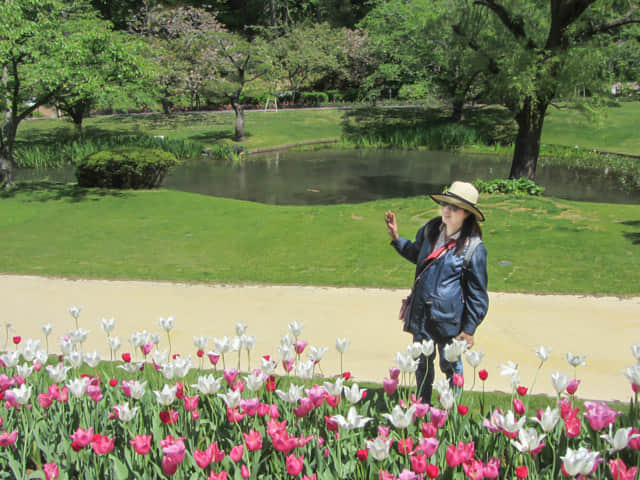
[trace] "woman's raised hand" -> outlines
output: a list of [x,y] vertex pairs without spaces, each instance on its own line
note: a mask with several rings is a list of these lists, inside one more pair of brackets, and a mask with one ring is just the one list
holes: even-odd
[[387,228],[388,233],[392,240],[396,241],[399,237],[396,218],[395,214],[391,211],[387,211],[385,214],[385,221]]

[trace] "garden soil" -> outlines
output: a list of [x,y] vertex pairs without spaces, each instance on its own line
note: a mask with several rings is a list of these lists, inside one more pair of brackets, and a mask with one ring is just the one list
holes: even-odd
[[[130,281],[73,280],[23,276],[0,275],[0,351],[5,343],[5,324],[10,322],[8,344],[14,335],[45,340],[39,327],[50,322],[54,329],[48,341],[52,351],[57,351],[58,339],[76,326],[67,308],[75,305],[82,308],[78,325],[90,332],[83,351],[98,350],[105,359],[110,358],[105,335],[99,326],[101,318],[115,318],[116,326],[112,334],[120,337],[123,343],[119,354],[132,350],[128,340],[132,333],[143,330],[162,333],[160,349],[169,349],[167,336],[158,325],[159,317],[174,316],[176,327],[170,332],[171,353],[190,354],[198,366],[193,337],[204,335],[210,337],[234,336],[237,322],[248,325],[247,332],[258,338],[250,359],[252,368],[259,367],[259,357],[266,354],[276,357],[281,335],[288,333],[288,324],[296,321],[305,326],[301,338],[313,346],[329,348],[320,364],[324,376],[335,376],[340,371],[340,360],[335,348],[336,337],[346,338],[352,341],[343,358],[343,370],[351,372],[353,380],[381,382],[394,362],[395,353],[405,350],[412,337],[403,332],[396,315],[407,290],[256,285],[212,285]],[[510,377],[501,375],[500,365],[511,361],[518,365],[522,384],[533,389],[533,393],[554,394],[550,373],[559,371],[582,380],[576,395],[585,399],[628,401],[632,395],[630,385],[622,370],[635,363],[630,346],[640,342],[640,297],[622,299],[609,297],[512,294],[491,292],[489,314],[476,333],[474,348],[485,353],[481,366],[490,373],[484,385],[486,391],[510,391]],[[466,388],[480,391],[483,386],[465,361]],[[569,352],[575,355],[586,355],[585,364],[574,369],[564,359]],[[552,349],[550,359],[542,365],[533,351],[543,345]],[[238,353],[228,353],[225,357],[227,367],[237,366]],[[247,370],[247,355],[243,352],[240,368]],[[205,356],[203,364],[210,367]]]

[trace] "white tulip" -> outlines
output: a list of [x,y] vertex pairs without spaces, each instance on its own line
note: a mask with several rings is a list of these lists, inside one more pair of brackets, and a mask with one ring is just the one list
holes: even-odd
[[89,366],[93,368],[97,367],[98,365],[101,361],[101,357],[98,351],[97,350],[93,352],[85,354],[84,357],[84,362]]
[[77,328],[79,329],[69,331],[68,335],[70,340],[73,344],[77,344],[85,342],[90,331],[89,330],[85,330],[81,328]]
[[336,350],[340,353],[345,353],[351,343],[351,341],[346,339],[347,338],[336,338],[336,342],[335,344]]
[[296,338],[298,338],[301,334],[303,330],[305,324],[303,323],[298,324],[298,323],[299,322],[295,321],[287,325],[291,334],[292,335]]
[[19,361],[20,352],[16,351],[10,351],[0,355],[0,360],[5,364],[6,368],[13,368],[17,366]]
[[539,435],[538,434],[535,428],[521,428],[518,433],[518,441],[512,439],[511,443],[519,452],[524,453],[531,452],[535,450],[540,447],[542,441],[546,436],[545,434]]
[[391,438],[378,437],[373,440],[368,440],[366,443],[367,448],[372,457],[377,461],[383,461],[388,458],[391,445],[393,439]]
[[337,377],[334,383],[328,382],[324,382],[323,385],[328,394],[334,397],[338,397],[341,396],[343,388],[344,378],[342,377]]
[[272,375],[275,371],[276,367],[277,369],[278,362],[270,358],[269,359],[261,358],[261,367],[262,373],[268,376]]
[[139,408],[137,407],[130,408],[128,403],[125,404],[117,405],[113,408],[117,411],[119,419],[124,422],[128,422],[134,418]]
[[337,423],[341,428],[349,430],[361,428],[373,419],[371,418],[362,416],[357,413],[356,409],[352,406],[349,410],[346,418],[341,415],[334,415],[330,419]]
[[80,313],[82,309],[82,307],[79,307],[74,305],[74,306],[68,308],[68,310],[72,317],[76,320],[79,318]]
[[566,456],[560,457],[563,461],[565,469],[569,476],[573,477],[580,474],[583,475],[589,475],[595,466],[598,459],[599,453],[590,451],[584,447],[581,447],[577,450],[572,450],[571,448],[567,448]]
[[240,336],[244,334],[248,326],[248,325],[240,323],[236,323],[235,326],[235,331],[237,336]]
[[418,362],[411,357],[410,355],[397,352],[394,360],[401,372],[407,373],[416,371],[418,366]]
[[214,338],[214,343],[216,351],[221,354],[227,353],[230,349],[231,345],[231,343],[230,339],[226,336],[225,336],[221,338]]
[[622,371],[622,372],[629,380],[632,384],[640,385],[640,363],[636,363]]
[[147,381],[140,382],[136,380],[133,380],[128,383],[131,398],[136,400],[140,400],[144,395],[146,391]]
[[587,356],[586,354],[581,356],[579,355],[573,355],[571,352],[567,353],[565,358],[566,360],[571,366],[576,367],[584,365],[586,365],[585,360]]
[[416,359],[422,354],[423,350],[422,343],[420,342],[415,342],[413,343],[408,345],[407,348],[407,352],[406,352],[411,358],[415,360]]
[[77,378],[70,381],[67,385],[68,390],[73,396],[77,398],[81,398],[85,394],[87,386],[88,386],[90,381],[87,377]]
[[312,378],[314,365],[313,361],[300,361],[296,363],[295,368],[296,373],[299,378],[307,380]]
[[479,350],[471,350],[466,353],[465,356],[466,359],[468,364],[473,368],[477,368],[480,364],[484,356],[484,355],[483,351]]
[[540,346],[540,348],[535,350],[535,353],[537,357],[541,362],[545,362],[549,358],[552,348],[550,347]]
[[225,403],[229,409],[233,409],[239,406],[241,399],[241,393],[238,391],[229,390],[226,394],[218,394],[219,397],[222,398]]
[[41,326],[41,329],[44,335],[48,337],[51,334],[53,326],[49,323]]
[[345,398],[352,404],[356,404],[361,400],[363,395],[366,391],[366,389],[360,389],[358,384],[354,383],[351,387],[345,386],[343,387],[344,393]]
[[391,414],[387,413],[382,414],[383,417],[388,419],[392,424],[395,428],[404,429],[409,427],[413,423],[414,419],[415,410],[415,406],[410,407],[406,412],[403,409],[400,405],[396,405],[392,410]]
[[113,331],[113,330],[115,326],[115,319],[116,318],[112,317],[108,319],[103,317],[99,325],[104,332],[108,334]]
[[545,410],[541,415],[540,420],[536,417],[530,417],[530,419],[539,424],[544,432],[549,433],[554,429],[560,418],[560,409],[556,408],[552,410],[548,405]]
[[47,365],[45,368],[49,375],[51,380],[55,383],[61,383],[65,381],[67,373],[73,367],[66,366],[61,362],[55,365]]
[[210,338],[204,335],[202,335],[199,337],[193,336],[193,341],[195,348],[199,350],[205,351],[207,350],[207,346],[209,339]]
[[216,378],[211,374],[204,376],[199,376],[196,385],[191,386],[196,389],[204,395],[214,395],[219,391],[223,377]]
[[449,389],[440,395],[440,400],[439,398],[440,403],[445,410],[451,410],[455,403],[455,395],[453,391],[454,390]]
[[177,390],[177,386],[174,385],[172,386],[165,384],[161,391],[152,391],[156,396],[158,403],[166,407],[171,405],[174,401],[176,397]]
[[632,353],[636,361],[640,362],[640,344],[634,344],[631,348]]
[[262,387],[266,379],[265,375],[260,372],[254,372],[243,378],[246,380],[246,386],[250,391],[255,392],[259,391]]
[[317,363],[321,361],[321,360],[328,350],[328,348],[326,347],[318,347],[312,346],[309,348],[309,352],[307,355],[310,360],[315,363]]
[[611,448],[608,449],[609,453],[614,453],[618,451],[622,450],[628,446],[630,440],[639,436],[638,434],[629,435],[633,428],[631,427],[625,428],[621,428],[616,431],[615,435],[612,435],[612,430],[613,426],[611,423],[609,426],[609,434],[599,436],[604,439],[609,444]]
[[569,385],[570,379],[568,379],[565,372],[551,372],[552,383],[554,388],[558,394],[561,394],[567,387]]
[[70,363],[72,367],[77,368],[79,368],[82,364],[82,354],[78,351],[73,351],[64,357],[69,363]]
[[24,363],[24,364],[16,366],[17,371],[17,375],[25,379],[29,377],[33,371],[33,366],[30,365],[26,363]]
[[290,384],[288,392],[283,392],[279,390],[275,391],[276,395],[283,401],[288,403],[297,404],[298,400],[302,397],[303,390],[303,386],[293,385],[295,384]]
[[5,397],[7,400],[11,400],[20,405],[26,405],[29,401],[31,395],[32,387],[26,385],[26,382],[19,386],[21,387],[9,389],[5,391]]
[[111,350],[111,351],[115,353],[121,346],[121,342],[119,337],[113,336],[115,337],[108,337],[107,342]]
[[174,316],[170,316],[166,318],[161,317],[159,319],[158,325],[165,331],[168,332],[172,330],[174,326]]
[[435,345],[433,340],[431,339],[427,339],[429,340],[424,340],[420,343],[422,343],[422,353],[427,357],[429,357],[433,352],[435,348]]
[[444,356],[447,361],[452,362],[456,362],[460,356],[464,354],[468,349],[468,345],[466,340],[458,340],[454,338],[449,344],[444,347]]

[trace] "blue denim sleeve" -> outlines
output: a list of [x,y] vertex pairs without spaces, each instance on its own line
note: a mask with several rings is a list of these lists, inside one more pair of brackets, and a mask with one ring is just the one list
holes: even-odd
[[462,331],[463,331],[473,336],[477,327],[482,321],[487,314],[489,303],[489,299],[487,289],[488,283],[487,268],[487,250],[484,244],[479,244],[473,254],[469,266],[464,275],[464,283],[463,287],[465,302],[465,306],[462,317]]
[[417,263],[419,253],[421,249],[424,238],[424,231],[425,225],[418,230],[414,243],[404,237],[400,237],[394,243],[392,240],[391,244],[397,251],[403,257],[415,264]]

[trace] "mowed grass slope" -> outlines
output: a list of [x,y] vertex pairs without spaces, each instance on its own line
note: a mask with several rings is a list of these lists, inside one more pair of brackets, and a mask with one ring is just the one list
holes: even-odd
[[[0,195],[0,272],[84,278],[145,279],[187,282],[219,282],[391,287],[410,287],[414,267],[391,249],[382,216],[388,208],[397,212],[401,235],[412,238],[421,224],[437,213],[436,205],[425,197],[387,200],[353,205],[315,206],[272,206],[173,191],[106,191],[81,189],[75,186],[31,185]],[[480,204],[488,220],[483,226],[489,257],[489,287],[491,291],[640,295],[640,210],[639,206],[580,203],[548,198],[520,198],[502,195],[482,196]]]

